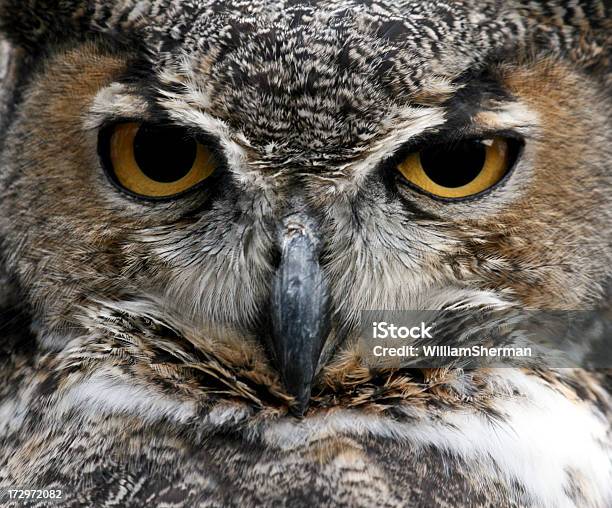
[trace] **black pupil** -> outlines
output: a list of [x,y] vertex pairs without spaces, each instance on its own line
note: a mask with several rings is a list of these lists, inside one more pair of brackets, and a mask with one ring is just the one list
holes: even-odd
[[196,142],[192,139],[181,129],[165,128],[142,126],[139,130],[134,141],[134,153],[137,164],[145,175],[155,181],[162,183],[176,182],[188,174],[195,162],[197,146]]
[[474,180],[479,174],[484,166],[486,158],[486,146],[479,140],[463,141],[455,144],[439,145],[423,150],[420,155],[422,167],[429,178],[435,183],[443,187],[454,188],[463,186]]

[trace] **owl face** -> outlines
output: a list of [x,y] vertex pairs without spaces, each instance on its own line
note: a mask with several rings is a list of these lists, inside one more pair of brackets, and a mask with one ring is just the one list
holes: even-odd
[[6,1],[15,26],[4,29],[25,46],[45,49],[46,59],[25,79],[18,111],[3,145],[0,179],[0,227],[5,263],[30,301],[46,347],[59,348],[83,330],[83,318],[106,301],[148,305],[148,314],[200,332],[216,342],[239,340],[273,358],[289,393],[306,400],[317,372],[352,342],[363,309],[443,309],[451,306],[516,305],[531,308],[583,308],[598,299],[612,266],[609,162],[611,158],[610,99],[601,77],[587,70],[599,65],[594,34],[591,51],[571,46],[579,37],[579,23],[562,33],[553,31],[549,42],[567,50],[567,59],[546,57],[526,34],[540,11],[524,14],[489,3],[399,2],[384,6],[330,1],[304,5],[287,2],[197,2],[191,7],[161,9],[155,2],[130,12],[127,2],[81,14],[51,13],[56,22],[75,23],[74,34],[59,44],[51,26],[35,34],[26,28],[35,15]]

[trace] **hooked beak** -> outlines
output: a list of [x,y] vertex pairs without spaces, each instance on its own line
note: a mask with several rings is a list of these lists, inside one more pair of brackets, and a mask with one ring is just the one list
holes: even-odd
[[328,291],[319,262],[319,242],[314,234],[312,225],[308,218],[296,213],[284,221],[281,233],[281,254],[280,263],[273,281],[271,304],[272,329],[271,346],[286,390],[297,399],[293,411],[301,416],[307,408],[311,394],[311,389],[321,352],[329,331],[329,321],[328,310],[329,304]]

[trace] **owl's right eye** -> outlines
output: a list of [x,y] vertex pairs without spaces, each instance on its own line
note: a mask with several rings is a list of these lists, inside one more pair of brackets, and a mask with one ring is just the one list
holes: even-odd
[[103,137],[103,144],[100,148],[102,156],[113,181],[125,190],[140,197],[157,199],[177,196],[199,184],[209,177],[219,165],[211,150],[196,140],[189,132],[182,128],[154,126],[132,122],[113,125]]

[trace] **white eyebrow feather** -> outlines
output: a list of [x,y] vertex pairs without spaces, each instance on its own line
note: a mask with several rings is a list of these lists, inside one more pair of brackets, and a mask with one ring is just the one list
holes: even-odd
[[395,154],[398,149],[408,141],[425,132],[446,123],[445,110],[441,107],[410,107],[405,109],[385,126],[391,134],[375,141],[370,148],[368,156],[356,163],[350,164],[350,173],[353,177],[350,181],[338,182],[337,190],[341,192],[348,192],[351,187],[356,191],[364,179],[381,163]]
[[515,101],[496,104],[494,109],[479,112],[474,118],[474,121],[484,127],[497,130],[512,130],[521,134],[526,135],[532,134],[534,129],[538,127],[539,123],[539,118],[537,113],[522,102]]
[[129,86],[121,83],[115,82],[103,88],[96,94],[84,120],[84,125],[85,129],[95,129],[100,128],[109,117],[133,117],[146,119],[148,109],[148,105],[145,99],[138,94],[132,91]]

